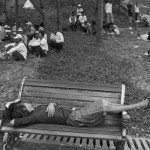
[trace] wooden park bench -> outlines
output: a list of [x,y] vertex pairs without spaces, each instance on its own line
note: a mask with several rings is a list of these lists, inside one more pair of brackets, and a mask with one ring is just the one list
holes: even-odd
[[[98,149],[111,149],[124,150],[124,146],[126,138],[126,130],[124,124],[124,115],[127,115],[126,111],[118,114],[109,113],[105,116],[104,123],[99,126],[93,127],[84,127],[80,128],[76,127],[61,125],[52,125],[40,124],[27,126],[19,128],[15,128],[7,126],[1,126],[1,133],[9,132],[12,138],[8,138],[11,139],[7,143],[8,146],[16,136],[21,135],[23,140],[24,139],[28,141],[31,140],[34,142],[37,142],[54,144],[58,144],[68,146],[76,146],[85,147],[91,149],[93,148]],[[83,83],[64,81],[41,80],[37,79],[26,79],[22,84],[21,90],[19,94],[22,102],[31,103],[37,106],[39,105],[43,105],[51,103],[56,103],[65,107],[82,107],[92,102],[101,100],[103,99],[113,103],[124,104],[125,92],[125,85],[113,85],[94,83]]]

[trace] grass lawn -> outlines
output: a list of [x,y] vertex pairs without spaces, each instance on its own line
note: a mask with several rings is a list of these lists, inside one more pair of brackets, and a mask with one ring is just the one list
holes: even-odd
[[[110,37],[106,35],[103,40],[103,45],[99,46],[95,43],[97,37],[93,36],[82,35],[81,32],[64,32],[65,40],[65,45],[63,51],[60,53],[52,52],[54,53],[49,53],[47,58],[41,59],[39,61],[39,65],[35,77],[45,79],[64,80],[84,82],[95,82],[103,83],[118,84],[122,83],[127,86],[126,91],[127,94],[126,101],[127,104],[138,102],[145,98],[149,93],[150,79],[149,75],[150,69],[150,61],[143,54],[149,49],[150,43],[142,41],[137,40],[137,31],[133,31],[134,34],[129,33],[132,32],[127,28],[122,28],[120,37]],[[128,134],[136,136],[149,136],[150,128],[149,130],[150,117],[149,112],[144,110],[139,110],[130,112],[131,118],[131,123],[128,128]],[[139,29],[140,32],[144,32],[143,29]],[[135,48],[136,44],[139,48]]]

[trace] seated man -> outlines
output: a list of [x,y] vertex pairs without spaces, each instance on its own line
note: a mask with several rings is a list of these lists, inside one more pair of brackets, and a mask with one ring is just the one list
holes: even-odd
[[26,35],[28,39],[29,42],[31,39],[32,39],[35,32],[36,31],[35,28],[34,28],[32,23],[31,22],[27,22],[26,24],[27,26],[26,31]]
[[34,40],[30,42],[29,45],[30,46],[32,47],[32,53],[35,53],[37,57],[45,57],[47,54],[48,50],[47,35],[43,33],[45,32],[40,31],[42,32],[36,31],[35,34],[36,32],[35,36],[36,34],[36,39],[32,39]]
[[51,48],[57,49],[56,50],[56,52],[60,52],[62,50],[64,42],[64,37],[62,33],[58,31],[54,30],[54,33],[52,33],[50,39],[50,43],[49,43]]
[[77,17],[75,16],[75,12],[73,11],[71,16],[69,18],[70,27],[72,31],[76,31],[77,29]]
[[20,126],[36,124],[53,124],[66,125],[80,127],[88,127],[95,126],[99,125],[103,123],[104,116],[105,116],[107,112],[114,112],[131,111],[131,110],[144,108],[146,109],[150,107],[150,103],[149,99],[147,99],[135,104],[128,105],[124,105],[111,103],[105,100],[100,100],[92,103],[82,108],[76,109],[70,109],[59,106],[57,104],[51,103],[47,106],[40,106],[36,108],[33,108],[32,104],[26,103],[19,103],[21,102],[12,103],[6,108],[2,118],[2,125],[6,124],[4,123],[9,123],[15,127]]
[[85,14],[83,13],[85,12],[81,12],[81,15],[79,17],[79,25],[81,30],[83,31],[84,30],[85,22],[87,22],[87,18]]
[[138,34],[139,37],[137,39],[146,41],[150,41],[150,32],[147,33],[142,35],[139,33]]
[[11,56],[17,61],[22,61],[26,60],[27,54],[27,49],[25,45],[22,40],[22,35],[18,34],[13,38],[15,39],[15,43],[13,43],[5,45],[6,51],[5,57],[6,55],[7,59],[10,55]]
[[90,35],[95,35],[97,32],[96,25],[96,21],[93,20],[91,24],[89,26],[88,24],[87,30],[87,34]]
[[29,41],[28,47],[30,52],[32,52],[30,53],[34,55],[35,53],[34,48],[35,46],[39,46],[40,44],[39,31],[36,31],[33,36],[33,39]]

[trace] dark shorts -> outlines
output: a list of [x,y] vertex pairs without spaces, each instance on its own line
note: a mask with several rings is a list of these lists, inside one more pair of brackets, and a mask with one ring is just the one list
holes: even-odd
[[104,115],[103,103],[100,99],[99,101],[93,102],[89,105],[82,108],[76,110],[72,112],[68,119],[67,124],[72,126],[83,127],[88,127],[95,126],[99,125],[103,123]]

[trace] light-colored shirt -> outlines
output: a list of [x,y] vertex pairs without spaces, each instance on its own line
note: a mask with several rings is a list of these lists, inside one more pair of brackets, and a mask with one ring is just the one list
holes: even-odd
[[47,41],[47,37],[46,33],[42,39],[41,39],[40,43],[40,47],[44,50],[46,50],[47,53],[48,49],[48,45]]
[[70,16],[69,19],[70,24],[71,23],[75,23],[77,20],[76,16]]
[[33,38],[31,41],[30,40],[28,45],[31,46],[36,46],[40,45],[40,39],[38,38],[39,39]]
[[112,3],[106,3],[105,8],[106,13],[112,13]]
[[147,39],[149,35],[146,33],[147,34],[140,35],[140,39],[146,41],[148,41],[148,39]]
[[140,7],[135,5],[135,12],[138,13],[140,12],[139,8]]
[[119,28],[115,25],[113,25],[115,35],[120,35],[120,32]]
[[6,53],[11,55],[14,51],[18,51],[26,60],[27,54],[27,49],[24,43],[22,42],[18,43],[15,47],[15,44],[12,45],[13,46],[14,45],[14,47],[10,49],[10,50]]
[[77,8],[77,15],[79,15],[80,17],[81,13],[82,11],[83,13],[83,8]]
[[64,37],[62,33],[61,32],[57,32],[55,36],[56,43],[59,43],[64,42]]
[[86,20],[87,22],[87,18],[84,14],[83,16],[79,16],[79,20],[81,24],[85,22]]

